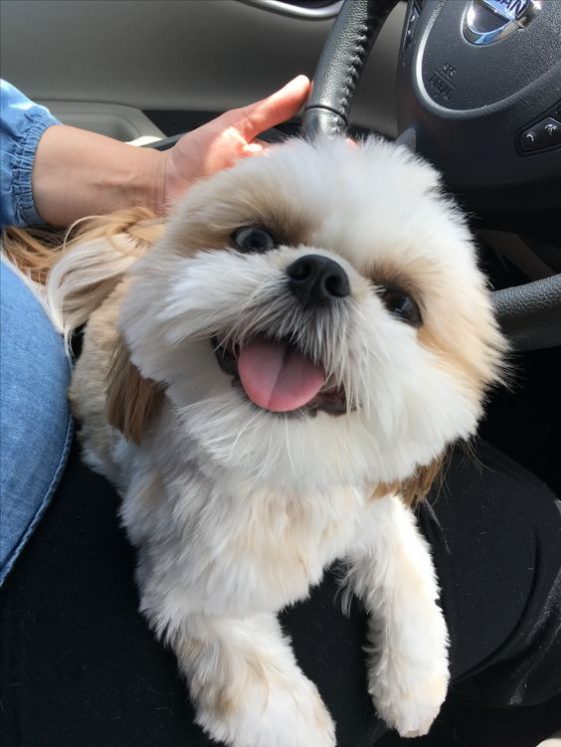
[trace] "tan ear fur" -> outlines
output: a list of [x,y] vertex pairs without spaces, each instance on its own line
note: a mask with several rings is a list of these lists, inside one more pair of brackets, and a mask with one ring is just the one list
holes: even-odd
[[109,423],[123,433],[126,439],[134,442],[139,445],[147,428],[152,420],[159,411],[163,403],[165,387],[161,384],[151,379],[144,378],[138,369],[131,361],[129,351],[124,341],[119,337],[108,374],[107,385],[106,414]]
[[141,207],[135,207],[116,211],[111,214],[100,216],[89,216],[75,222],[67,229],[42,229],[7,227],[2,231],[1,241],[3,254],[23,272],[36,282],[44,284],[53,267],[60,259],[62,255],[72,250],[75,246],[97,239],[104,239],[111,243],[118,251],[124,251],[123,246],[114,240],[122,234],[129,238],[130,242],[127,246],[127,252],[133,251],[140,257],[158,239],[164,229],[164,221],[147,208]]
[[54,230],[50,231],[38,229],[23,229],[16,227],[8,227],[3,230],[1,242],[2,246],[2,253],[17,267],[37,283],[44,284],[52,268],[59,258],[64,239],[64,233]]
[[399,494],[406,505],[411,506],[415,506],[424,500],[432,486],[437,482],[441,482],[443,474],[443,470],[446,454],[442,454],[427,465],[416,469],[415,473],[410,477],[400,481],[398,480],[391,483],[382,483],[377,486],[373,494],[374,499],[381,498],[390,493]]

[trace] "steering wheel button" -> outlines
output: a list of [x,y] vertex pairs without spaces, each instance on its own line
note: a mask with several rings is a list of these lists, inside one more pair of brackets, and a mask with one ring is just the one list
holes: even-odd
[[542,120],[520,134],[520,148],[523,152],[528,153],[561,146],[561,123],[552,117],[547,117]]
[[540,148],[538,133],[534,129],[529,129],[521,134],[520,139],[520,146],[523,151],[527,152],[537,150]]
[[543,143],[542,147],[558,146],[561,145],[561,125],[557,120],[552,117],[548,117],[538,124],[539,127],[543,128],[543,135],[539,140]]
[[556,124],[551,123],[547,123],[545,126],[545,131],[548,136],[552,138],[556,138],[556,137],[559,133],[560,127]]

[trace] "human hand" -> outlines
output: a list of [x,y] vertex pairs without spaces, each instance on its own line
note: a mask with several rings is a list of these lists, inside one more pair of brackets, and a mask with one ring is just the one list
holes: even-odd
[[197,179],[209,176],[220,170],[233,166],[238,159],[262,153],[266,145],[255,140],[260,133],[294,116],[305,102],[310,91],[310,80],[301,74],[272,95],[248,106],[228,111],[210,122],[184,135],[173,148],[164,152],[163,167],[160,172],[162,176],[161,202],[158,212],[165,212]]
[[139,148],[96,133],[65,125],[58,125],[48,128],[40,139],[33,166],[32,187],[36,208],[43,221],[58,226],[66,226],[85,216],[107,213],[136,205],[145,205],[158,214],[165,214],[169,208],[196,180],[231,166],[240,158],[261,153],[266,145],[255,140],[260,133],[295,115],[307,98],[311,82],[304,76],[299,76],[267,98],[245,107],[229,111],[186,135],[170,150],[163,152],[149,148]]

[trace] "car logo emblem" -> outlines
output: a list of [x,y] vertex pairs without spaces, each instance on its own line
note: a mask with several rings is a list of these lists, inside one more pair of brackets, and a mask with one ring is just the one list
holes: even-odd
[[487,45],[501,40],[509,36],[514,32],[527,26],[542,8],[542,0],[471,0],[465,12],[462,25],[465,38],[472,43],[478,45]]

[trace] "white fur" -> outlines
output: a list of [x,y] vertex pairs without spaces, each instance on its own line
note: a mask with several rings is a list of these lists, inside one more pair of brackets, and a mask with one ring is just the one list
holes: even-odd
[[[371,616],[369,630],[371,665],[369,669],[369,691],[386,722],[405,736],[420,736],[428,731],[446,694],[448,681],[447,648],[448,642],[446,624],[437,603],[438,587],[427,544],[419,534],[412,515],[395,496],[390,495],[373,504],[370,508],[351,556],[350,579],[357,594],[362,598]],[[422,644],[418,638],[422,629]]]
[[[49,315],[55,327],[64,337],[66,345],[73,330],[85,323],[90,316],[115,286],[124,272],[135,262],[138,256],[134,254],[132,243],[127,236],[120,234],[112,242],[99,238],[76,246],[71,253],[64,253],[51,271],[46,288],[46,301],[49,311]],[[99,288],[103,288],[103,292],[100,296]]]
[[[107,427],[112,449],[110,459],[93,436],[84,445],[90,461],[116,482],[123,494],[122,519],[137,549],[141,608],[152,627],[173,646],[197,707],[197,720],[211,736],[235,747],[329,747],[335,744],[333,724],[314,686],[302,675],[274,616],[283,606],[305,597],[330,563],[339,557],[349,561],[349,583],[370,612],[369,688],[379,713],[403,735],[426,734],[444,699],[448,682],[447,639],[430,552],[416,527],[414,517],[395,494],[376,500],[371,495],[380,484],[403,480],[440,455],[449,443],[473,434],[481,414],[484,390],[497,376],[499,337],[467,229],[454,207],[440,196],[436,172],[401,149],[374,140],[354,150],[339,142],[315,145],[293,141],[262,158],[249,160],[192,189],[174,215],[164,238],[133,266],[118,325],[141,375],[166,385],[165,405],[138,447]],[[324,366],[331,382],[344,386],[350,408],[344,416],[282,417],[254,407],[218,366],[210,342],[213,335],[242,343],[259,333],[296,336],[301,349]],[[286,289],[286,269],[297,257],[316,252],[338,261],[349,277],[352,295],[331,314],[304,312]],[[389,263],[413,279],[420,292],[425,322],[440,342],[435,347],[424,343],[418,331],[388,313],[369,275]],[[300,235],[266,254],[241,255],[211,236],[251,223],[265,224],[278,213],[289,227],[304,224]],[[208,249],[192,236],[195,226],[209,234]],[[121,273],[114,260],[99,277]],[[464,367],[461,347],[475,351]],[[76,253],[75,281],[79,283],[81,257]],[[78,372],[89,365],[85,355],[78,363]],[[54,282],[50,292],[65,294]]]

